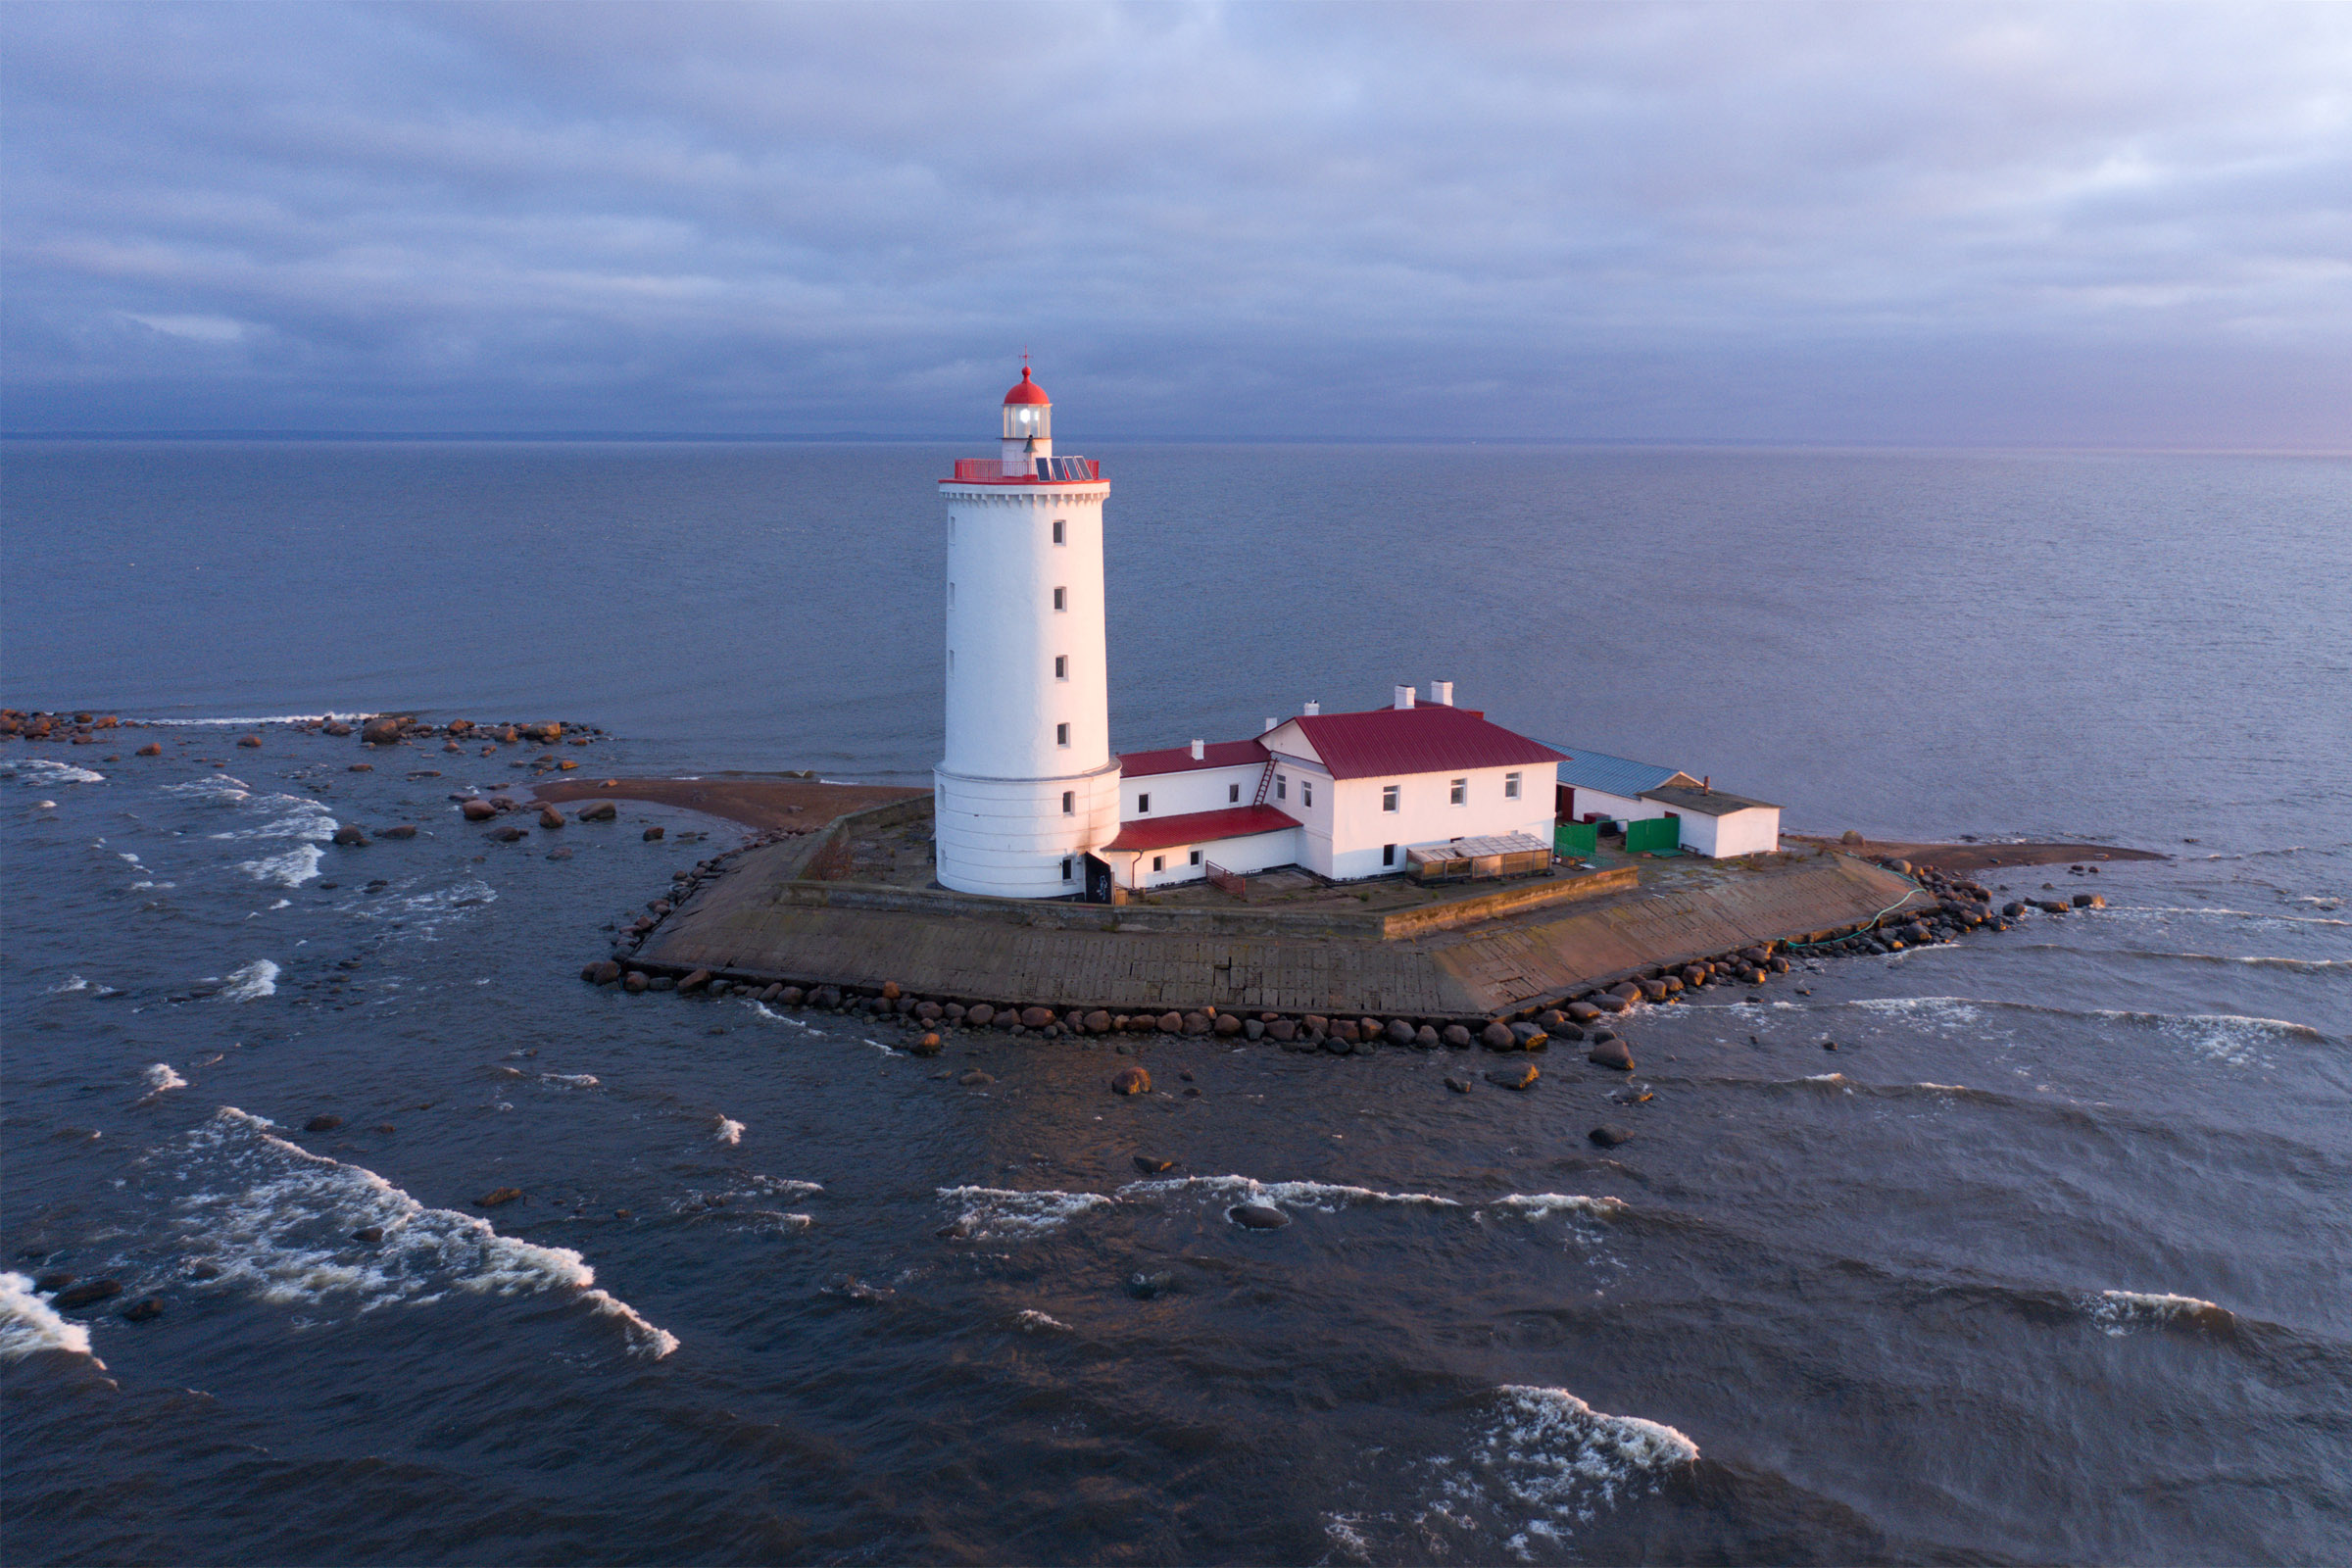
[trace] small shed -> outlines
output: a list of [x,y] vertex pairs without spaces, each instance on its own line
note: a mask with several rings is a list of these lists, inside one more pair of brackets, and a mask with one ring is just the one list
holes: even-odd
[[1640,799],[1680,821],[1679,842],[1685,851],[1714,858],[1726,858],[1776,851],[1779,846],[1780,807],[1769,804],[1702,786],[1666,785],[1643,791]]
[[1620,758],[1579,747],[1562,747],[1563,758],[1557,766],[1557,821],[1579,823],[1596,816],[1622,821],[1653,818],[1664,814],[1663,808],[1642,799],[1645,791],[1672,786],[1699,787],[1701,780],[1671,766]]

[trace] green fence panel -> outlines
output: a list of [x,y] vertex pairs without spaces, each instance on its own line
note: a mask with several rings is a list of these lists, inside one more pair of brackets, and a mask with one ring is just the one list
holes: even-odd
[[1674,850],[1679,848],[1679,819],[1662,817],[1658,818],[1633,820],[1626,823],[1626,849],[1628,853]]
[[1555,823],[1554,845],[1555,853],[1564,858],[1590,857],[1597,850],[1597,825],[1591,823]]

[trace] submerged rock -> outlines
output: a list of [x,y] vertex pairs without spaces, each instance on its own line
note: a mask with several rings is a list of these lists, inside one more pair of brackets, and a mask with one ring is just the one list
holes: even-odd
[[1277,1207],[1261,1203],[1243,1203],[1228,1209],[1228,1219],[1244,1228],[1258,1230],[1274,1230],[1286,1227],[1291,1222],[1289,1216]]
[[1173,1160],[1138,1154],[1131,1157],[1135,1168],[1146,1175],[1157,1175],[1174,1168],[1177,1162]]
[[74,1310],[112,1298],[121,1294],[122,1286],[113,1279],[99,1279],[62,1289],[52,1299],[52,1306],[61,1311]]
[[1588,1136],[1592,1143],[1602,1148],[1614,1148],[1631,1140],[1635,1135],[1632,1130],[1616,1124],[1604,1124],[1592,1130]]
[[1122,1096],[1135,1096],[1151,1092],[1152,1082],[1149,1072],[1139,1064],[1121,1068],[1110,1081],[1110,1087],[1113,1092]]
[[1635,1063],[1630,1052],[1623,1041],[1612,1037],[1592,1043],[1588,1052],[1588,1060],[1594,1064],[1629,1072],[1633,1070]]
[[520,1200],[524,1195],[519,1189],[509,1187],[495,1188],[474,1200],[476,1206],[487,1208],[499,1206]]
[[1492,1070],[1485,1075],[1488,1081],[1497,1087],[1514,1091],[1524,1091],[1533,1088],[1540,1079],[1540,1071],[1532,1062],[1519,1067]]

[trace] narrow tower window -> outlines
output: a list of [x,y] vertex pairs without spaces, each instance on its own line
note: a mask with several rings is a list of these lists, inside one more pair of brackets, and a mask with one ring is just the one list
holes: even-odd
[[1068,656],[1055,656],[1054,663],[1054,671],[1056,679],[1065,680],[1069,678]]
[[1065,748],[1071,746],[1071,727],[1069,723],[1064,722],[1056,725],[1055,732],[1057,746]]
[[1240,796],[1240,783],[1231,783],[1229,787],[1228,797],[1229,803],[1238,803]]
[[1137,814],[1149,814],[1151,810],[1151,797],[1149,793],[1142,793],[1137,798]]
[[1067,591],[1066,587],[1056,586],[1053,591],[1053,607],[1054,611],[1061,612],[1067,610],[1066,597]]
[[948,585],[948,603],[952,608],[956,602],[956,585],[954,581],[950,581]]
[[1066,523],[1064,519],[1054,519],[1052,526],[1052,542],[1055,545],[1062,545],[1066,543]]
[[1073,858],[1064,857],[1060,862],[1061,880],[1067,882],[1073,879]]
[[[1074,791],[1063,791],[1061,798],[1061,808],[1063,814],[1075,814],[1075,796]],[[1068,873],[1065,867],[1064,877],[1066,881]]]
[[1279,800],[1287,799],[1287,776],[1277,772],[1275,783],[1275,798]]
[[1312,781],[1302,779],[1302,806],[1311,808],[1313,804]]

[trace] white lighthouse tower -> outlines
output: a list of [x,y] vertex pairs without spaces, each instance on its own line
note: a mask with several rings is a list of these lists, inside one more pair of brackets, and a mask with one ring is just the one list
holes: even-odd
[[956,461],[954,478],[940,481],[948,510],[946,748],[935,773],[937,875],[955,891],[1023,898],[1064,897],[1086,890],[1086,855],[1118,835],[1119,764],[1108,747],[1102,508],[1109,488],[1091,460],[1054,456],[1050,401],[1024,363],[1021,379],[1004,399],[1001,458]]

